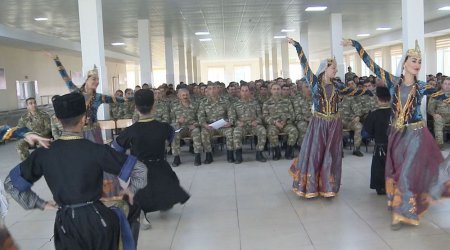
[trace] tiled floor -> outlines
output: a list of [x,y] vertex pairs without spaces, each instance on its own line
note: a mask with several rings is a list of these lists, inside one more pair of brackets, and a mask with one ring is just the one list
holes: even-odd
[[[374,191],[368,188],[370,168],[371,154],[366,152],[363,158],[353,157],[347,149],[343,161],[343,177],[341,190],[338,196],[332,200],[318,199],[306,200],[298,198],[290,191],[291,179],[287,171],[290,164],[288,160],[272,161],[262,164],[254,161],[254,153],[245,148],[245,162],[239,165],[229,164],[224,161],[224,152],[217,153],[213,164],[194,167],[192,163],[193,158],[188,152],[183,152],[182,157],[183,164],[175,169],[183,185],[193,196],[184,206],[177,206],[168,213],[152,213],[151,218],[153,229],[141,232],[138,248],[157,250],[169,249],[180,250],[233,250],[237,249],[250,250],[274,249],[278,250],[341,249],[362,249],[366,250],[397,249],[450,249],[450,201],[441,201],[432,207],[418,227],[405,227],[395,232],[390,229],[390,215],[386,208],[385,197],[376,195]],[[55,212],[25,211],[10,199],[10,210],[6,220],[7,226],[22,249],[54,249],[52,239],[53,221]],[[3,180],[10,168],[17,164],[18,160],[13,143],[0,146],[0,176]],[[46,199],[51,197],[45,182],[42,180],[35,184],[34,189]],[[448,148],[443,154],[448,155]]]

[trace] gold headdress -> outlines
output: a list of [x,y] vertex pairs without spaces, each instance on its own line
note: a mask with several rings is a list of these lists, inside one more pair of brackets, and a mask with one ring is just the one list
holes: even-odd
[[97,76],[98,78],[98,70],[96,66],[95,64],[93,69],[88,71],[87,75],[87,79],[88,78],[92,76]]
[[421,58],[421,53],[420,48],[418,42],[418,40],[415,40],[415,48],[413,49],[409,49],[406,54],[406,56],[410,57]]

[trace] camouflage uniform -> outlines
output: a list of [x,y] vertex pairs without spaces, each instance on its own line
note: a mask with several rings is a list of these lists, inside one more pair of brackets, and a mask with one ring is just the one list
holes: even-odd
[[339,110],[341,114],[343,126],[344,129],[348,129],[354,132],[354,144],[355,148],[359,148],[361,144],[362,139],[361,134],[362,126],[361,122],[352,122],[353,118],[357,116],[360,117],[362,112],[360,103],[357,100],[355,96],[345,96],[343,100],[339,104]]
[[[286,133],[288,136],[288,146],[294,146],[298,138],[298,132],[293,124],[294,120],[294,112],[293,107],[291,103],[288,99],[282,99],[281,97],[277,100],[271,96],[263,105],[263,116],[268,127],[267,130],[268,137],[270,144],[274,146],[278,144],[278,133]],[[278,120],[286,121],[286,125],[281,129],[275,126],[275,122]]]
[[[249,134],[256,135],[258,139],[258,143],[256,147],[257,151],[263,151],[266,141],[267,136],[265,127],[262,124],[262,114],[261,107],[257,101],[252,99],[247,102],[243,100],[239,100],[232,104],[232,112],[233,118],[236,122],[233,133],[234,146],[235,150],[242,148],[242,140],[245,136]],[[257,126],[253,128],[252,122],[257,121]],[[240,127],[238,121],[244,122],[244,126]]]
[[428,109],[428,113],[432,115],[438,114],[443,118],[441,119],[434,119],[434,131],[436,140],[439,145],[443,145],[444,141],[443,134],[444,125],[450,123],[450,104],[447,104],[442,101],[434,99],[435,98],[429,98]]
[[301,145],[307,130],[309,123],[309,121],[312,117],[312,99],[310,96],[309,98],[304,96],[305,95],[296,95],[294,100],[293,101],[293,106],[295,114],[295,119],[297,127],[299,133],[298,140],[298,145]]
[[110,106],[110,115],[111,119],[120,119],[124,117],[125,109],[125,103],[111,103]]
[[357,96],[355,97],[358,105],[361,107],[361,115],[362,115],[361,119],[361,123],[362,123],[364,119],[368,114],[369,112],[374,110],[377,109],[378,104],[377,103],[375,94],[374,96],[364,95],[360,95],[362,96]]
[[[42,111],[36,110],[36,115],[33,116],[30,112],[28,112],[20,118],[17,127],[27,127],[30,131],[35,132],[45,137],[51,138],[51,130],[50,117],[47,113]],[[26,159],[29,155],[29,144],[24,140],[22,139],[17,142],[16,147],[18,153],[22,161]]]
[[55,140],[59,139],[59,138],[62,134],[63,130],[63,126],[62,125],[57,118],[55,114],[54,113],[51,117],[51,126],[52,136]]
[[[154,110],[151,114],[151,118],[158,121],[163,122],[170,123],[170,111],[169,107],[167,103],[163,101],[156,101],[154,105]],[[139,113],[136,109],[132,117],[133,123],[139,121]]]
[[[202,146],[201,133],[197,119],[197,108],[195,104],[191,102],[188,107],[183,106],[183,104],[179,101],[174,103],[170,114],[173,128],[174,127],[176,131],[180,128],[184,128],[182,130],[175,134],[175,138],[172,142],[172,151],[174,156],[178,156],[180,153],[180,142],[181,138],[188,137],[192,137],[194,148],[195,153],[202,153]],[[186,121],[183,125],[179,124],[178,121],[181,117],[184,117]],[[195,128],[191,130],[187,127],[194,124]]]
[[132,118],[135,111],[135,106],[134,99],[133,101],[129,101],[123,104],[124,106],[124,113],[122,118],[128,119]]
[[[201,103],[199,107],[198,118],[199,122],[202,126],[206,124],[211,124],[211,123],[221,119],[228,120],[233,125],[232,114],[229,108],[229,104],[224,98],[220,97],[215,103],[211,98],[207,98]],[[233,150],[234,147],[233,142],[233,130],[231,127],[227,128],[222,127],[221,129],[215,130],[202,129],[201,134],[204,150],[208,153],[212,151],[211,142],[211,136],[216,135],[220,135],[225,136],[226,142],[227,150]]]

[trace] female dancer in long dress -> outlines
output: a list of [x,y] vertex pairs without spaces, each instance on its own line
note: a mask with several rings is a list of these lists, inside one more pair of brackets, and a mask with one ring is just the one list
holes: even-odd
[[428,95],[433,98],[450,102],[450,98],[446,97],[444,93],[438,92],[424,82],[417,79],[421,66],[421,52],[416,41],[416,48],[408,50],[402,63],[402,74],[398,77],[391,74],[375,63],[358,41],[347,39],[342,41],[343,46],[354,46],[366,66],[387,84],[392,98],[392,112],[386,160],[386,190],[388,201],[388,206],[392,212],[392,220],[391,229],[396,230],[401,229],[402,223],[419,226],[419,220],[429,207],[431,198],[435,199],[450,195],[450,181],[449,174],[445,171],[440,171],[439,166],[443,161],[443,156],[438,146],[423,120],[420,109],[423,96]]
[[342,122],[338,110],[338,104],[342,95],[354,95],[367,94],[371,95],[370,91],[349,88],[338,83],[333,80],[337,72],[335,59],[327,59],[322,62],[316,75],[312,73],[306,57],[300,44],[289,38],[289,42],[295,46],[303,69],[306,74],[306,79],[311,87],[314,109],[313,117],[310,122],[297,159],[292,163],[289,172],[293,178],[293,192],[301,197],[310,198],[319,196],[328,197],[334,197],[338,192],[340,187],[342,164]]

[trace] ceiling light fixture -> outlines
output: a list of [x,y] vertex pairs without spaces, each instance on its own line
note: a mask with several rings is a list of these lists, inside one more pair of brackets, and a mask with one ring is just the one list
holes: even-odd
[[36,21],[46,21],[49,19],[45,17],[37,17],[33,19]]
[[327,9],[327,7],[325,6],[317,6],[313,7],[308,7],[304,10],[310,12],[319,11],[323,11]]
[[286,33],[290,32],[294,32],[296,30],[294,29],[282,29],[281,32]]
[[116,46],[122,46],[126,44],[122,42],[114,42],[112,43],[111,44],[111,45]]
[[281,39],[286,38],[286,36],[274,36],[274,39]]
[[202,42],[207,41],[212,41],[212,39],[210,38],[202,38],[204,39],[198,39]]
[[375,30],[381,31],[385,31],[390,30],[393,28],[387,27],[379,27]]
[[356,36],[361,37],[367,37],[371,35],[367,33],[362,33],[364,34],[359,34]]
[[195,35],[199,36],[204,35],[208,35],[211,33],[207,32],[195,32]]
[[440,8],[437,10],[445,11],[449,11],[450,10],[450,6],[445,6]]

